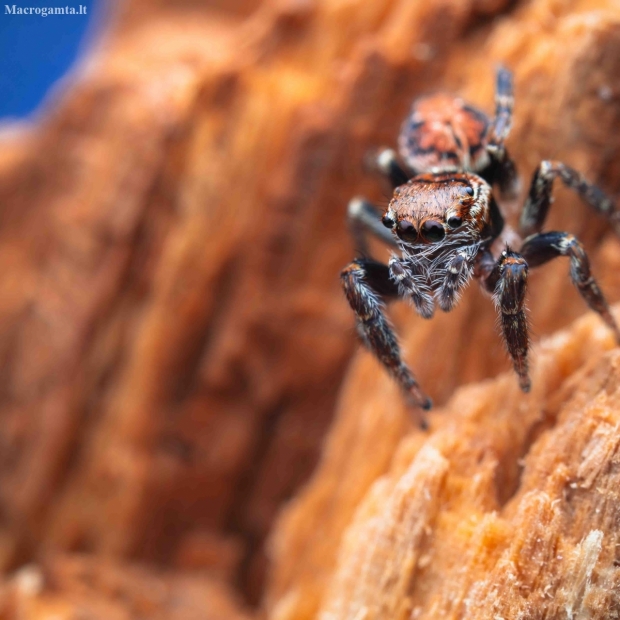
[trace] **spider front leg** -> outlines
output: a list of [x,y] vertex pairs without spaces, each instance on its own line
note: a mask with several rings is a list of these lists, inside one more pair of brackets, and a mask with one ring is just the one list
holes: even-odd
[[541,231],[552,201],[553,182],[557,177],[563,182],[565,186],[573,190],[589,205],[609,220],[616,233],[620,235],[620,215],[611,199],[604,194],[598,187],[590,183],[577,171],[558,161],[542,161],[533,176],[529,193],[520,220],[520,231],[522,236],[526,237]]
[[527,357],[529,344],[527,319],[524,306],[527,284],[528,266],[524,257],[508,249],[502,253],[486,284],[494,290],[494,301],[499,311],[503,337],[512,360],[514,369],[518,376],[521,389],[527,393],[530,389],[530,382]]
[[598,313],[607,325],[613,332],[617,342],[620,343],[620,331],[603,294],[591,273],[589,259],[582,245],[573,235],[562,232],[549,232],[528,237],[522,247],[521,252],[531,266],[536,267],[560,256],[566,256],[570,258],[570,273],[572,281],[585,301],[591,309]]
[[399,296],[398,286],[391,280],[388,267],[381,263],[367,259],[357,259],[341,272],[341,279],[346,297],[357,318],[360,333],[365,343],[394,378],[416,406],[426,410],[431,408],[432,402],[424,393],[407,365],[403,362],[396,337],[384,313],[384,299],[395,298]]

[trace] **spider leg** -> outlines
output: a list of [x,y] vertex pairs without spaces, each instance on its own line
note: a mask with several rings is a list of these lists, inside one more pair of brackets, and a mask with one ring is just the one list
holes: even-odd
[[362,256],[370,256],[367,238],[367,233],[371,234],[385,243],[393,247],[397,247],[397,244],[390,230],[385,227],[381,221],[382,212],[371,203],[365,199],[360,197],[356,197],[349,201],[347,212],[347,217],[356,252]]
[[527,357],[529,344],[527,318],[524,306],[525,296],[527,285],[528,265],[524,257],[508,249],[499,258],[493,271],[490,275],[488,285],[493,285],[494,291],[494,301],[499,311],[503,337],[512,360],[514,369],[518,376],[521,389],[525,392],[530,391],[530,382]]
[[[495,115],[489,130],[488,148],[500,154],[504,151],[504,142],[510,132],[512,121],[512,115],[514,103],[513,82],[512,72],[505,68],[500,66],[497,71],[496,77],[495,110]],[[504,157],[498,157],[499,161]]]
[[552,194],[553,182],[557,177],[569,188],[573,190],[589,205],[609,220],[617,234],[620,234],[620,215],[611,199],[604,194],[598,187],[588,182],[580,173],[559,161],[542,161],[533,176],[529,193],[520,220],[520,229],[522,236],[526,237],[541,231],[552,201]]
[[516,198],[519,192],[521,185],[519,176],[513,161],[504,146],[501,154],[502,160],[498,159],[498,152],[488,151],[491,158],[490,164],[479,174],[491,185],[497,184],[502,198],[509,200]]
[[588,257],[582,245],[573,235],[563,232],[547,232],[529,237],[521,248],[521,252],[532,268],[541,265],[559,256],[566,256],[570,258],[570,271],[571,279],[581,295],[591,309],[598,313],[607,325],[613,332],[616,339],[620,344],[620,331],[606,300],[591,272]]
[[389,182],[393,189],[407,183],[411,177],[399,162],[396,152],[392,149],[384,147],[370,154],[368,161],[371,167],[385,177]]
[[434,311],[434,300],[427,286],[421,285],[421,283],[416,281],[416,276],[410,269],[406,263],[393,254],[388,263],[390,275],[397,284],[400,296],[409,299],[413,302],[417,312],[424,318],[428,319],[432,318]]
[[496,76],[495,115],[488,132],[487,148],[491,161],[484,176],[491,184],[497,183],[503,197],[510,199],[516,197],[519,189],[519,180],[515,165],[505,148],[504,143],[511,129],[514,100],[512,72],[503,67],[499,67]]
[[408,367],[402,360],[397,339],[384,313],[384,299],[399,297],[399,288],[390,278],[389,267],[376,261],[362,258],[355,260],[341,272],[341,279],[346,297],[357,318],[359,331],[366,345],[396,380],[415,406],[427,410],[431,408],[432,402],[421,389],[417,381]]

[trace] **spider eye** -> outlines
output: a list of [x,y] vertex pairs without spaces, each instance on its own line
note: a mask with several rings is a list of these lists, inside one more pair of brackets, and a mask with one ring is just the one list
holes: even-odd
[[449,226],[454,229],[460,227],[462,223],[462,218],[458,216],[451,216],[447,221],[448,226]]
[[397,229],[397,234],[400,239],[407,242],[412,242],[416,240],[417,236],[417,232],[415,228],[412,223],[406,220],[402,220],[398,222]]
[[395,223],[393,219],[387,215],[387,214],[383,216],[381,222],[382,220],[383,225],[388,228],[393,228],[393,227]]
[[468,186],[465,188],[465,192],[470,196],[473,196],[474,194],[474,190],[472,187]]
[[435,242],[439,241],[443,239],[445,235],[445,230],[441,223],[437,221],[433,220],[427,220],[422,226],[421,231],[423,235],[426,239],[430,241]]

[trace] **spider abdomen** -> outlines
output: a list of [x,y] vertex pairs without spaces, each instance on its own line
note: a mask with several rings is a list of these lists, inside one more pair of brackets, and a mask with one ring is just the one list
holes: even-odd
[[489,125],[489,118],[483,112],[467,104],[462,99],[441,94],[418,99],[414,104],[411,112],[402,126],[398,141],[399,153],[403,160],[411,170],[437,172],[453,170],[480,171],[488,165],[489,157],[486,148],[486,137]]

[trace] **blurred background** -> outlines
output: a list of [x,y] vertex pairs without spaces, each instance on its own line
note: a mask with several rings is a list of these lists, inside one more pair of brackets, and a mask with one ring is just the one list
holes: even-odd
[[[517,89],[515,125],[508,145],[526,179],[542,158],[559,157],[584,171],[612,194],[619,191],[617,75],[620,71],[620,9],[611,1],[442,0],[432,3],[386,0],[83,0],[88,16],[0,14],[0,206],[0,618],[241,618],[271,611],[278,617],[313,618],[320,588],[308,600],[286,597],[299,570],[318,576],[337,551],[313,565],[310,537],[282,544],[276,533],[282,508],[290,506],[315,469],[333,416],[374,410],[407,420],[396,388],[368,355],[357,355],[352,318],[339,288],[338,273],[353,255],[344,219],[350,196],[363,194],[385,206],[390,193],[362,166],[367,149],[394,144],[400,123],[416,95],[443,90],[458,92],[483,109],[492,111],[494,67],[500,61],[515,70]],[[456,312],[425,323],[404,306],[393,309],[408,357],[436,403],[443,404],[459,385],[491,377],[508,368],[491,305],[473,286]],[[559,263],[531,285],[530,300],[536,338],[564,326],[586,311]],[[581,233],[610,299],[620,299],[620,284],[605,224],[560,190],[566,208],[553,212],[550,225]],[[320,540],[323,522],[312,520],[308,526]],[[351,483],[366,491],[371,481],[361,478]],[[400,421],[396,435],[411,427]]]

